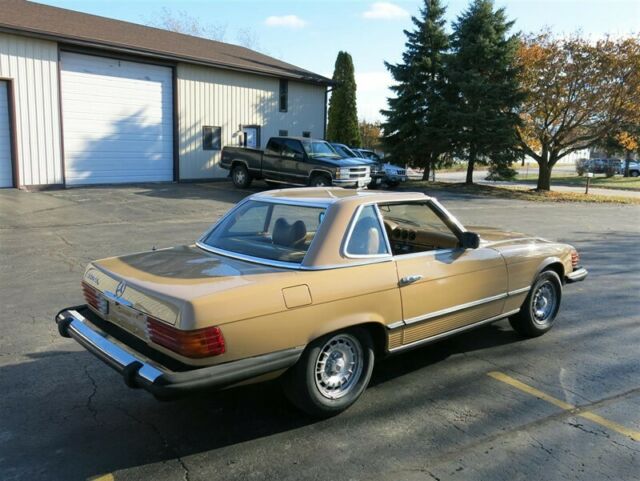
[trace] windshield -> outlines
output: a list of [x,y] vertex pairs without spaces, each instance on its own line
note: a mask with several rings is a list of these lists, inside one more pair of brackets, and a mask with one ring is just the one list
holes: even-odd
[[345,158],[357,158],[358,156],[351,149],[344,145],[336,144],[331,144],[334,149]]
[[237,208],[210,232],[202,242],[208,246],[234,253],[263,259],[294,263],[301,263],[313,239],[324,216],[325,208],[273,203],[271,202],[248,201]]
[[340,156],[328,142],[316,141],[310,141],[302,142],[304,148],[306,152],[309,157],[321,157],[340,158]]

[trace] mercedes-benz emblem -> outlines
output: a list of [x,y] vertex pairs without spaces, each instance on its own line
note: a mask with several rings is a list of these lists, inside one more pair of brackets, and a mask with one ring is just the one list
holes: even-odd
[[118,283],[115,291],[115,295],[118,297],[122,297],[126,288],[126,283],[124,280]]

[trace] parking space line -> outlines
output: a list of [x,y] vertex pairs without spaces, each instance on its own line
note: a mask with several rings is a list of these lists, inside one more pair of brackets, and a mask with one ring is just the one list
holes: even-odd
[[587,419],[606,428],[630,438],[635,441],[640,441],[640,432],[604,418],[590,411],[581,411],[579,407],[562,401],[539,390],[498,371],[493,371],[486,374],[494,379],[507,384],[519,390],[556,406],[566,411],[570,411],[577,416]]
[[86,481],[114,481],[115,478],[114,478],[113,474],[109,473],[108,474],[100,475],[94,477],[88,478],[88,480]]

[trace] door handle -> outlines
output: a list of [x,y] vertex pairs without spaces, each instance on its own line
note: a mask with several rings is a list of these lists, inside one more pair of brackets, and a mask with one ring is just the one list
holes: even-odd
[[399,286],[405,286],[413,283],[422,279],[423,279],[423,275],[412,275],[401,278],[399,281]]

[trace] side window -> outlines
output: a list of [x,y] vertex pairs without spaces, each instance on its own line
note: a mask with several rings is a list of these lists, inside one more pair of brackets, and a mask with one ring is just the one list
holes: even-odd
[[304,160],[304,151],[302,145],[298,140],[288,139],[284,139],[283,142],[282,157],[289,158],[297,160]]
[[282,139],[272,138],[268,141],[266,148],[266,153],[272,155],[280,156],[282,152]]
[[379,206],[393,255],[399,255],[443,249],[455,248],[459,246],[458,238],[449,226],[427,202],[411,202],[396,204],[384,204]]
[[208,151],[221,150],[221,127],[213,126],[203,126],[202,130],[202,134],[203,150]]
[[346,254],[352,256],[374,256],[387,255],[388,253],[381,226],[374,206],[370,205],[362,208],[355,223],[351,228],[349,237],[346,248]]
[[288,112],[288,80],[281,79],[279,82],[279,112]]

